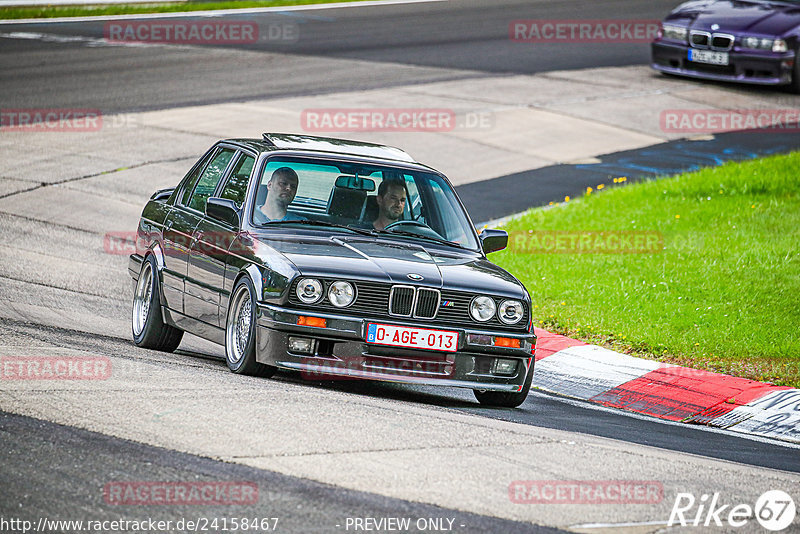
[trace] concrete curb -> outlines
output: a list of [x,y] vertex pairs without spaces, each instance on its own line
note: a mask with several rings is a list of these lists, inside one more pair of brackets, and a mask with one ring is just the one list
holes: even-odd
[[741,378],[633,357],[540,329],[535,329],[538,338],[533,386],[545,391],[673,421],[704,425],[796,443],[800,443],[800,390]]

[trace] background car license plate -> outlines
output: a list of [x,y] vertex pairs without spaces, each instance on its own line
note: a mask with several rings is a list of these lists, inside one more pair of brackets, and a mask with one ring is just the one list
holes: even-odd
[[427,329],[368,323],[366,342],[375,344],[441,351],[456,352],[458,345],[458,332]]
[[690,61],[720,65],[729,65],[729,54],[726,52],[717,52],[706,50],[700,50],[688,49],[688,58]]

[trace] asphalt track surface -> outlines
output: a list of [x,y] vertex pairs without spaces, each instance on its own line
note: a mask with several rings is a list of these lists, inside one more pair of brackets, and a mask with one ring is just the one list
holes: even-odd
[[[150,48],[89,46],[85,43],[0,38],[1,107],[93,107],[109,113],[292,95],[316,94],[442,80],[464,80],[499,73],[529,73],[576,68],[638,64],[647,62],[647,46],[538,45],[534,50],[508,41],[508,20],[531,18],[610,18],[623,12],[626,18],[657,19],[678,2],[623,1],[581,2],[507,1],[462,1],[337,11],[335,17],[329,12],[237,17],[257,20],[261,25],[289,20],[299,25],[303,38],[293,44],[267,44],[211,49],[163,47],[155,55]],[[120,514],[102,502],[102,483],[116,477],[150,480],[221,478],[255,480],[269,497],[266,508],[246,511],[286,518],[286,531],[327,532],[341,518],[351,516],[455,517],[471,532],[538,532],[543,528],[347,490],[274,473],[224,463],[11,414],[0,414],[0,479],[4,480],[0,513],[11,514],[10,503],[25,503],[27,513],[65,515],[77,509],[91,510],[92,519],[115,518]],[[519,410],[491,410],[476,405],[469,392],[371,383],[308,384],[308,386],[452,409],[485,417],[604,437],[755,466],[800,472],[796,448],[601,409],[554,396],[534,393]],[[90,347],[101,354],[130,349],[130,340],[97,338],[78,332],[2,321],[4,329],[60,340],[64,346]],[[636,159],[662,170],[680,160],[639,152],[603,160],[604,167],[569,166],[564,172],[579,175],[621,174],[612,164]],[[24,31],[102,39],[102,24],[74,23],[53,25],[0,26],[0,33]],[[527,206],[558,199],[567,183],[580,190],[573,180],[552,184]],[[201,366],[224,367],[216,351],[187,353]],[[729,134],[708,150],[710,155],[736,142],[751,147],[747,134]],[[480,182],[460,191],[468,203],[482,194]],[[196,513],[192,510],[147,510],[150,517]],[[474,217],[475,221],[509,214],[492,208]],[[325,68],[333,60],[348,60],[347,69]],[[203,510],[203,515],[230,515],[230,511]],[[770,146],[759,146],[752,153],[769,153]],[[784,139],[785,146],[797,146],[797,138]],[[292,376],[280,376],[281,381],[300,381]],[[523,177],[505,177],[513,182]]]
[[[347,518],[382,517],[402,517],[435,519],[459,532],[479,533],[556,533],[562,530],[484,516],[350,490],[240,465],[230,464],[110,437],[96,433],[16,415],[0,412],[0,442],[4,460],[0,465],[0,476],[3,486],[0,514],[38,523],[40,517],[52,519],[81,518],[75,510],[91,510],[91,521],[135,520],[177,521],[181,518],[197,521],[237,517],[244,518],[268,518],[277,532],[322,532],[345,531]],[[148,506],[145,511],[130,512],[130,507],[115,504],[104,490],[107,484],[124,480],[163,481],[167,480],[222,481],[255,483],[258,487],[257,503],[236,506],[226,505],[196,506],[190,505]],[[21,503],[17,510],[10,509],[6,503]]]
[[610,184],[614,178],[624,177],[633,182],[693,171],[705,166],[714,166],[729,161],[738,161],[800,150],[800,132],[778,132],[768,135],[755,131],[741,131],[718,134],[708,139],[689,140],[681,139],[643,148],[603,155],[598,163],[566,164],[554,165],[463,185],[455,187],[476,225],[525,211],[531,207],[545,206],[550,202],[561,202],[566,195],[576,198],[584,193],[587,188],[603,183]]
[[545,0],[456,0],[441,2],[347,9],[225,16],[230,20],[255,21],[265,33],[271,25],[291,24],[299,29],[299,38],[292,42],[270,42],[212,47],[159,47],[156,54],[151,48],[102,46],[105,22],[0,25],[0,33],[29,32],[97,39],[90,47],[83,42],[0,39],[0,83],[3,108],[43,106],[99,108],[108,113],[285,96],[309,95],[447,80],[467,80],[492,74],[528,74],[556,70],[639,64],[649,61],[649,45],[640,43],[606,45],[572,43],[538,44],[513,43],[509,38],[509,22],[518,19],[595,19],[614,18],[658,20],[679,2],[660,0],[549,1]]

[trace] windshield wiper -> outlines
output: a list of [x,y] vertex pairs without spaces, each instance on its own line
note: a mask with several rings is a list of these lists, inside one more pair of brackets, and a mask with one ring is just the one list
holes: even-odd
[[267,225],[272,224],[288,224],[288,223],[312,226],[319,226],[330,227],[348,230],[363,235],[372,235],[371,231],[340,224],[308,219],[303,220],[270,221],[263,223]]
[[463,249],[464,247],[458,243],[441,238],[406,231],[398,230],[387,231],[383,230],[374,230],[371,234],[376,234],[399,235],[426,239],[438,243]]

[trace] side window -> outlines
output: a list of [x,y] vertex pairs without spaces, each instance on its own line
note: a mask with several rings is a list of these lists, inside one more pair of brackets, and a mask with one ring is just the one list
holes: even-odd
[[407,204],[410,210],[412,219],[419,220],[425,222],[422,210],[421,200],[417,186],[412,176],[406,174],[405,178],[408,197]]
[[221,194],[221,198],[228,199],[234,201],[239,208],[244,202],[249,179],[255,163],[255,158],[248,155],[242,155],[236,163],[230,177]]
[[184,206],[189,202],[189,199],[202,172],[208,162],[214,155],[217,151],[212,151],[191,171],[184,181],[183,189],[181,193],[180,204]]
[[226,148],[219,151],[213,158],[203,172],[196,186],[188,203],[188,207],[203,212],[205,211],[206,200],[213,194],[235,152],[233,149]]

